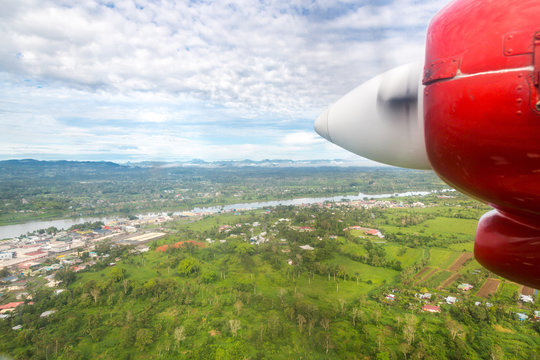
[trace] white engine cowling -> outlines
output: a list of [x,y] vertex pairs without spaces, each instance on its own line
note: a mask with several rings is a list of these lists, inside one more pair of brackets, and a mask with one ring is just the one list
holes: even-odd
[[356,154],[379,162],[401,167],[420,169],[431,169],[425,146],[422,105],[423,93],[422,76],[423,66],[419,64],[408,64],[393,69],[367,81],[350,92],[327,109],[315,122],[315,129],[318,134],[330,141]]

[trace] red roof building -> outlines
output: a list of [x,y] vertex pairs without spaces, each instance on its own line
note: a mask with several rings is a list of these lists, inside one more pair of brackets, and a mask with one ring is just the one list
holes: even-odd
[[12,310],[24,303],[25,302],[12,302],[2,305],[0,305],[0,311],[5,310]]
[[424,305],[422,309],[424,311],[435,313],[439,313],[441,312],[441,308],[439,306],[431,305]]

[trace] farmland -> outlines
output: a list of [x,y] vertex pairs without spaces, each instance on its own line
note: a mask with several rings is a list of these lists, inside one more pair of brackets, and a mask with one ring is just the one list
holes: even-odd
[[[43,285],[43,278],[28,279],[33,304],[20,306],[11,318],[0,320],[0,353],[20,359],[40,358],[61,359],[151,359],[172,358],[208,359],[357,359],[360,353],[366,359],[460,359],[482,359],[502,353],[508,359],[539,358],[538,323],[517,321],[516,312],[531,316],[539,305],[518,302],[521,286],[499,278],[483,269],[471,256],[475,220],[486,208],[458,194],[440,198],[433,194],[424,197],[292,206],[200,216],[165,223],[159,231],[167,235],[151,242],[144,253],[106,241],[96,246],[97,259],[85,270],[71,274],[69,283],[59,285],[64,291],[58,294]],[[440,307],[441,314],[421,311],[425,304]],[[49,310],[57,311],[46,319],[39,316]],[[471,284],[472,290],[457,289],[463,283]],[[456,303],[448,304],[446,298],[456,298]],[[119,259],[112,266],[109,258]]]

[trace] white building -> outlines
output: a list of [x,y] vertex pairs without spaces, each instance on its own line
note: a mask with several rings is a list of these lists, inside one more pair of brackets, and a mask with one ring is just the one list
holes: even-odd
[[525,295],[521,294],[519,298],[519,300],[525,303],[534,303],[534,301],[533,297],[529,295]]
[[13,259],[14,255],[14,252],[1,252],[0,255],[0,260],[9,260]]

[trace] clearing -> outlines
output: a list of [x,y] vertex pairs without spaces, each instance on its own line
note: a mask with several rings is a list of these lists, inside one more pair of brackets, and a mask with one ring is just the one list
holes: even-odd
[[460,274],[454,274],[440,285],[439,288],[444,288],[448,286],[453,283],[453,282],[459,278]]
[[488,278],[483,285],[479,290],[476,295],[477,296],[487,298],[491,295],[495,294],[497,291],[499,287],[501,281],[498,279]]
[[464,264],[473,257],[473,254],[471,253],[463,253],[449,268],[450,271],[455,272],[459,271]]

